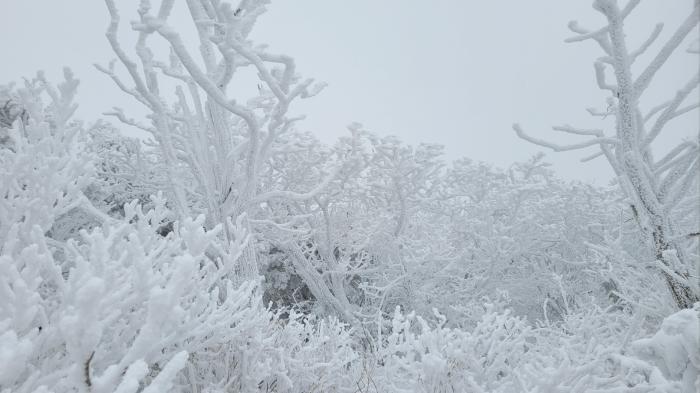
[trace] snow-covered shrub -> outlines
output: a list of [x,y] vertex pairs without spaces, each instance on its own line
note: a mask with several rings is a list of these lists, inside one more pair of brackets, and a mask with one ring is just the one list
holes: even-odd
[[[203,215],[174,224],[173,232],[165,237],[159,229],[172,215],[161,196],[153,197],[151,210],[145,212],[135,201],[125,205],[123,219],[113,219],[94,207],[81,190],[94,179],[93,156],[85,151],[84,135],[77,123],[67,123],[75,107],[71,102],[77,82],[67,70],[66,81],[56,91],[40,76],[16,93],[29,115],[4,127],[11,140],[0,151],[0,313],[0,392],[59,391],[157,391],[215,389],[229,385],[245,391],[256,389],[264,381],[290,380],[292,373],[310,382],[310,375],[283,366],[295,356],[308,363],[314,360],[293,354],[311,351],[320,358],[323,351],[341,355],[340,359],[353,358],[327,343],[349,337],[338,323],[312,325],[294,321],[281,330],[278,317],[263,308],[255,281],[234,286],[231,279],[247,237],[238,224],[227,223],[232,242],[223,241],[221,225],[205,231]],[[78,238],[57,240],[50,235],[56,221],[78,207],[97,217],[103,224],[83,229]],[[285,346],[282,333],[304,344],[303,350]],[[53,104],[44,107],[40,94],[47,93]]]
[[335,318],[321,319],[316,318],[310,319],[291,310],[286,322],[277,319],[277,323],[286,323],[275,337],[275,345],[280,346],[280,353],[284,353],[284,363],[287,368],[287,374],[282,378],[278,378],[276,384],[277,390],[269,391],[290,392],[335,392],[356,391],[357,367],[356,363],[360,356],[354,347],[355,341],[348,326]]
[[537,355],[532,362],[518,365],[517,375],[523,391],[562,391],[585,391],[590,388],[605,388],[623,386],[618,370],[614,369],[611,359],[628,344],[629,336],[639,327],[630,324],[634,319],[625,312],[612,307],[603,310],[594,305],[586,308],[580,308],[564,315],[562,319],[554,323],[548,322],[536,328],[536,342],[532,344],[537,348]]
[[625,305],[642,309],[658,323],[664,317],[674,310],[673,302],[669,291],[657,291],[666,285],[662,276],[652,273],[659,267],[653,257],[644,246],[637,229],[628,224],[606,230],[605,240],[597,244],[589,244],[590,250],[590,257],[588,261],[591,271],[602,278],[610,300],[621,306]]
[[205,255],[221,229],[205,232],[202,228],[203,217],[183,222],[170,236],[163,238],[156,231],[166,213],[163,200],[155,198],[156,209],[144,213],[134,202],[126,208],[128,220],[83,232],[81,242],[70,240],[66,245],[66,259],[62,265],[53,258],[40,227],[35,225],[25,246],[19,242],[5,242],[0,260],[2,271],[3,306],[0,310],[3,340],[15,344],[3,346],[3,357],[25,360],[11,363],[16,367],[3,374],[0,386],[16,391],[31,391],[43,385],[59,391],[90,388],[94,391],[110,392],[119,386],[132,392],[144,381],[167,383],[160,374],[168,370],[169,361],[174,360],[171,378],[187,363],[188,355],[193,356],[229,344],[233,336],[256,335],[260,322],[252,295],[255,285],[251,283],[235,288],[222,278],[236,259],[235,251],[242,243],[228,247],[232,253],[217,261]]
[[515,371],[523,392],[647,392],[684,393],[697,391],[700,347],[699,338],[698,314],[700,307],[682,310],[666,318],[652,337],[632,340],[643,335],[642,317],[629,315],[626,310],[621,311],[612,307],[604,310],[594,307],[567,315],[565,319],[556,325],[542,326],[536,330],[536,340],[533,344],[538,354],[532,362],[518,364]]
[[95,155],[95,178],[85,191],[86,195],[96,206],[114,216],[122,217],[124,213],[124,205],[134,200],[138,200],[143,206],[147,206],[151,203],[149,196],[155,194],[160,190],[167,190],[161,168],[157,167],[158,158],[153,151],[147,149],[139,139],[123,136],[119,129],[104,121],[98,121],[87,130],[88,138],[86,149]]
[[[66,81],[58,86],[58,92],[40,74],[36,79],[26,82],[25,87],[15,92],[27,114],[23,120],[15,120],[10,128],[6,128],[9,140],[6,148],[0,148],[0,226],[0,245],[13,239],[24,243],[36,225],[47,232],[58,217],[85,202],[81,190],[89,182],[93,172],[90,155],[84,151],[80,128],[77,124],[67,122],[76,107],[72,102],[78,82],[67,69],[65,70]],[[44,105],[42,97],[48,95],[51,101],[51,105]]]
[[655,367],[650,374],[645,375],[649,382],[660,381],[671,381],[681,386],[681,392],[694,392],[700,390],[700,303],[696,303],[694,308],[681,310],[665,318],[660,328],[652,337],[636,340],[631,346],[633,354]]
[[480,317],[480,301],[484,296],[493,298],[498,291],[507,291],[510,296],[509,305],[517,315],[527,316],[531,321],[544,318],[544,309],[550,319],[561,319],[567,308],[585,302],[591,294],[604,300],[601,284],[604,280],[589,268],[590,254],[586,243],[599,244],[606,226],[615,213],[612,193],[605,189],[565,181],[557,177],[540,154],[526,161],[514,164],[506,170],[466,159],[455,161],[444,172],[433,180],[439,183],[439,192],[430,199],[424,198],[420,206],[421,214],[411,213],[408,228],[414,240],[403,243],[412,257],[406,264],[406,269],[413,274],[414,304],[423,314],[432,307],[436,307],[446,314],[451,326],[473,326]]
[[81,241],[70,240],[66,246],[66,260],[63,268],[52,256],[42,231],[36,226],[28,246],[6,243],[0,261],[0,287],[4,301],[0,310],[0,340],[3,344],[0,359],[6,366],[0,374],[0,387],[14,391],[32,391],[44,386],[58,392],[86,389],[98,392],[129,391],[152,385],[151,391],[197,391],[201,389],[252,391],[259,388],[295,392],[314,388],[329,391],[343,383],[349,386],[350,376],[340,379],[355,357],[351,348],[349,332],[336,321],[306,322],[293,312],[287,323],[262,307],[256,282],[247,282],[236,289],[226,276],[232,272],[246,237],[239,231],[236,237],[239,242],[224,250],[218,245],[221,227],[205,232],[203,216],[175,224],[174,232],[163,238],[156,231],[169,213],[162,198],[155,197],[153,210],[144,213],[134,201],[125,207],[126,217],[124,221],[83,232]]
[[368,370],[364,380],[365,384],[374,383],[381,386],[378,391],[403,392],[489,392],[498,389],[516,389],[513,368],[530,358],[532,330],[522,318],[512,316],[508,311],[498,312],[487,303],[485,313],[474,329],[470,331],[445,327],[445,318],[438,315],[439,324],[432,325],[413,313],[404,316],[397,308],[392,323],[392,329],[381,349],[375,353],[376,370]]

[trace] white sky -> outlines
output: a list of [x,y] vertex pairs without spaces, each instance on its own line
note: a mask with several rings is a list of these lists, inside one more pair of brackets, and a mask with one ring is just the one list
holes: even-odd
[[[512,0],[490,1],[460,0],[273,0],[252,35],[259,42],[268,43],[272,52],[294,56],[301,74],[330,84],[318,97],[298,103],[294,111],[308,116],[299,128],[310,130],[327,143],[346,133],[345,126],[356,120],[375,133],[397,135],[407,143],[444,143],[448,159],[464,156],[504,166],[543,150],[517,138],[510,126],[517,121],[532,135],[562,141],[580,141],[552,133],[550,126],[564,123],[587,128],[603,128],[612,133],[609,122],[590,117],[584,108],[604,105],[605,95],[596,88],[592,62],[601,53],[593,42],[566,44],[562,41],[571,35],[566,26],[571,18],[592,30],[603,25],[602,16],[590,8],[591,1],[538,0],[534,1]],[[63,66],[70,66],[81,81],[78,100],[81,106],[77,116],[91,122],[113,106],[120,106],[136,117],[144,112],[91,65],[96,62],[105,64],[114,57],[104,36],[109,17],[103,2],[98,0],[4,0],[0,17],[1,83],[32,76],[40,69],[57,82]],[[657,22],[667,22],[656,49],[690,11],[692,0],[644,0],[627,22],[631,49],[644,40]],[[651,87],[647,108],[666,100],[698,69],[698,56],[679,52]],[[590,152],[561,153],[548,152],[547,156],[561,176],[604,184],[611,175],[604,160],[583,164],[577,160]],[[679,139],[698,133],[697,112],[674,123],[661,150]],[[128,32],[128,21],[135,19],[136,0],[118,0],[122,15],[123,47],[132,49],[135,37]],[[192,23],[180,12],[169,22],[180,30],[192,31]],[[245,77],[236,85],[245,90],[254,88],[257,80]],[[183,0],[175,7],[186,8]]]

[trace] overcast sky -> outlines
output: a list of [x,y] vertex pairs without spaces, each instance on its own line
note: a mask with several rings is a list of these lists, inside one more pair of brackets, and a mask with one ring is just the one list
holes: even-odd
[[[596,88],[592,63],[601,53],[593,42],[566,44],[562,41],[571,35],[566,26],[574,18],[590,29],[601,27],[604,18],[590,7],[591,0],[482,1],[468,0],[273,0],[251,36],[258,42],[270,44],[270,51],[294,56],[301,74],[330,84],[320,96],[298,103],[294,111],[309,116],[300,128],[312,131],[327,143],[346,133],[346,125],[356,120],[375,133],[396,135],[408,143],[430,142],[444,144],[449,159],[465,156],[503,167],[543,150],[515,137],[510,125],[519,121],[528,132],[541,138],[576,141],[551,132],[550,126],[564,123],[587,128],[605,127],[611,134],[610,123],[588,116],[585,107],[603,107],[606,94]],[[114,57],[104,36],[109,17],[103,2],[98,0],[4,0],[0,15],[1,83],[33,75],[40,69],[57,82],[63,66],[70,66],[80,80],[78,117],[91,122],[113,106],[119,106],[136,115],[145,113],[91,65],[96,62],[105,64]],[[657,22],[667,23],[659,42],[664,42],[690,11],[693,0],[644,0],[628,21],[628,37],[633,47],[644,40]],[[698,56],[679,52],[660,76],[643,103],[649,107],[666,100],[698,69]],[[605,184],[611,175],[604,160],[583,164],[578,161],[587,151],[547,154],[555,169],[564,177]],[[698,133],[697,115],[675,121],[661,150],[667,148],[671,142]],[[136,0],[118,0],[123,17],[122,30],[123,46],[132,49],[134,41],[126,22],[135,19]],[[181,11],[169,22],[181,31],[192,31],[192,24]],[[257,80],[244,78],[237,86],[255,86]],[[183,0],[176,5],[183,11],[186,7]]]

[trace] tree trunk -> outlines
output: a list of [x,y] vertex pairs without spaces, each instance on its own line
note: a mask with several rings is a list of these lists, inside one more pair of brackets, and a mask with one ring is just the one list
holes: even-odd
[[[632,76],[629,52],[626,45],[622,16],[615,1],[596,1],[596,5],[606,16],[609,23],[609,32],[612,54],[612,64],[617,84],[617,104],[616,125],[617,137],[620,143],[615,152],[622,169],[621,175],[627,178],[635,195],[630,195],[642,208],[639,213],[644,214],[652,227],[652,236],[656,258],[667,267],[673,270],[673,266],[664,256],[664,251],[677,248],[672,246],[668,240],[672,226],[654,187],[654,179],[649,177],[650,171],[645,170],[640,138],[642,125],[636,115],[638,111],[638,96]],[[679,281],[667,272],[662,271],[674,301],[679,308],[690,308],[698,299],[688,284]],[[687,275],[675,271],[681,278]]]
[[[682,309],[687,308],[692,308],[694,303],[700,300],[688,285],[680,281],[664,270],[663,274],[668,287],[677,306]],[[679,248],[675,247],[673,248],[669,245],[662,227],[658,226],[654,230],[652,235],[655,243],[655,253],[656,259],[672,270],[674,268],[665,256],[663,252],[673,249],[678,252]],[[674,270],[674,273],[687,280],[689,278],[687,273]],[[683,260],[679,254],[679,259]]]

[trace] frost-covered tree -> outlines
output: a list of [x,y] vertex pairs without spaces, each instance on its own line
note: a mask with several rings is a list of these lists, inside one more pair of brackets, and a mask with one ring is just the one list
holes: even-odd
[[[281,136],[288,132],[300,118],[288,115],[289,108],[296,99],[311,97],[323,89],[323,84],[315,84],[312,79],[303,79],[298,75],[294,60],[288,56],[270,53],[263,45],[255,45],[249,37],[256,20],[265,10],[265,1],[244,1],[237,8],[226,2],[187,1],[186,5],[199,40],[198,54],[186,47],[178,31],[167,24],[175,1],[164,0],[155,12],[148,1],[142,1],[138,9],[139,20],[131,24],[138,37],[136,45],[136,60],[132,59],[118,42],[117,36],[120,19],[115,1],[106,0],[111,17],[107,37],[115,53],[128,72],[134,87],[122,81],[117,74],[113,62],[107,67],[97,67],[109,75],[119,87],[149,109],[150,124],[142,124],[127,117],[119,108],[111,113],[125,123],[147,131],[156,142],[179,217],[186,217],[197,212],[206,212],[209,227],[245,213],[249,219],[255,218],[260,205],[271,199],[310,200],[336,175],[340,164],[332,168],[319,182],[302,191],[275,188],[263,189],[262,174],[267,171],[271,156],[291,148]],[[233,99],[230,85],[243,69],[253,69],[259,76],[258,92],[244,102]],[[239,270],[240,276],[251,278],[258,274],[256,251],[253,244],[246,252]],[[157,60],[148,43],[158,38],[170,48],[170,58],[166,61]],[[176,85],[174,94],[170,97],[163,92],[165,86]],[[248,226],[254,236],[258,231]]]
[[[122,206],[123,212],[112,217],[93,206],[82,190],[95,182],[97,157],[88,151],[88,136],[70,117],[76,107],[72,101],[78,84],[66,70],[66,82],[55,88],[41,76],[13,93],[20,98],[29,115],[22,121],[15,119],[7,129],[10,142],[0,150],[0,364],[0,392],[48,392],[89,391],[95,392],[248,391],[263,389],[282,391],[332,391],[339,386],[351,386],[350,376],[339,377],[355,357],[347,328],[336,320],[311,320],[292,311],[283,319],[262,306],[258,282],[237,280],[234,269],[250,238],[239,220],[227,222],[232,241],[222,235],[222,225],[206,228],[204,215],[174,221],[172,231],[164,236],[159,228],[174,217],[161,193],[151,197],[150,209],[144,210],[136,199]],[[79,235],[66,239],[54,237],[52,229],[57,221],[77,208],[95,216],[95,221],[80,228]],[[52,104],[42,104],[47,95]]]
[[[526,162],[514,164],[506,170],[464,159],[455,161],[447,168],[438,193],[426,209],[433,212],[431,220],[440,223],[444,247],[450,250],[446,259],[433,258],[435,273],[422,272],[419,277],[440,276],[441,280],[423,280],[426,289],[430,287],[442,295],[432,297],[433,301],[453,321],[469,322],[473,310],[478,318],[478,303],[483,296],[493,298],[499,290],[510,292],[511,306],[520,315],[526,315],[532,320],[545,318],[547,312],[550,318],[559,318],[568,309],[587,302],[589,295],[600,299],[603,292],[601,276],[592,272],[589,266],[591,254],[586,244],[599,244],[615,213],[613,197],[610,192],[583,184],[565,182],[557,178],[539,154]],[[451,297],[461,301],[445,303]],[[562,291],[562,285],[568,290]]]
[[[699,146],[698,137],[681,142],[662,157],[654,157],[654,142],[663,137],[669,123],[680,116],[697,113],[698,102],[686,103],[698,87],[699,75],[695,74],[668,100],[650,108],[642,106],[642,100],[654,78],[670,57],[681,49],[683,42],[698,26],[700,2],[694,0],[688,16],[637,74],[631,69],[649,49],[659,36],[663,26],[658,24],[649,37],[635,50],[628,49],[630,44],[624,29],[624,23],[640,0],[630,0],[622,9],[616,0],[595,0],[592,7],[604,16],[607,22],[604,27],[590,31],[571,21],[569,27],[576,35],[567,42],[594,40],[605,54],[594,63],[597,83],[600,89],[610,92],[607,111],[588,109],[592,115],[602,117],[610,115],[615,117],[615,132],[607,134],[601,129],[584,129],[567,126],[553,127],[559,131],[593,138],[586,141],[569,145],[559,145],[529,136],[517,124],[513,126],[517,134],[527,141],[558,151],[566,151],[598,146],[600,151],[584,159],[586,161],[602,155],[607,159],[615,173],[619,186],[628,198],[629,207],[652,248],[651,255],[657,262],[655,268],[664,278],[677,308],[689,308],[699,299],[697,254],[698,228],[681,225],[678,213],[684,204],[690,203],[697,207],[699,195],[693,191],[698,185]],[[696,40],[688,51],[694,57],[698,53]],[[607,81],[611,70],[614,82]]]
[[[579,39],[595,39],[607,53],[596,66],[601,86],[612,90],[609,109],[616,120],[616,136],[568,127],[558,129],[595,138],[582,144],[560,147],[516,131],[525,139],[560,151],[596,145],[613,165],[626,202],[622,205],[616,190],[560,180],[539,155],[503,169],[465,159],[445,164],[441,145],[407,145],[397,138],[375,136],[353,122],[349,135],[329,146],[293,127],[290,104],[318,92],[311,80],[301,80],[290,57],[272,54],[250,40],[250,31],[267,2],[243,0],[238,7],[216,0],[161,1],[157,10],[142,0],[132,27],[137,36],[134,61],[117,40],[119,17],[115,0],[105,0],[111,17],[107,38],[131,81],[127,84],[114,64],[100,68],[126,93],[148,108],[147,122],[135,121],[118,109],[110,113],[124,123],[147,131],[149,141],[126,138],[103,120],[87,128],[72,118],[77,81],[68,70],[63,83],[54,87],[40,74],[21,88],[0,85],[0,392],[473,392],[684,392],[699,388],[700,360],[697,355],[700,303],[669,315],[669,299],[684,307],[697,296],[692,263],[697,243],[697,141],[686,141],[658,161],[651,146],[670,120],[697,108],[683,103],[697,85],[697,76],[671,100],[642,115],[638,100],[651,78],[697,22],[698,7],[636,80],[631,80],[629,64],[650,46],[658,31],[637,52],[626,53],[621,24],[638,1],[618,9],[614,0],[597,0],[594,5],[610,22],[594,33],[571,24]],[[168,23],[174,7],[187,7],[200,43],[197,57]],[[257,73],[258,90],[244,104],[231,84],[248,70]],[[171,51],[170,60],[159,61],[157,40]],[[607,68],[613,69],[618,84],[609,87],[603,79]],[[664,280],[672,291],[654,291]]]

